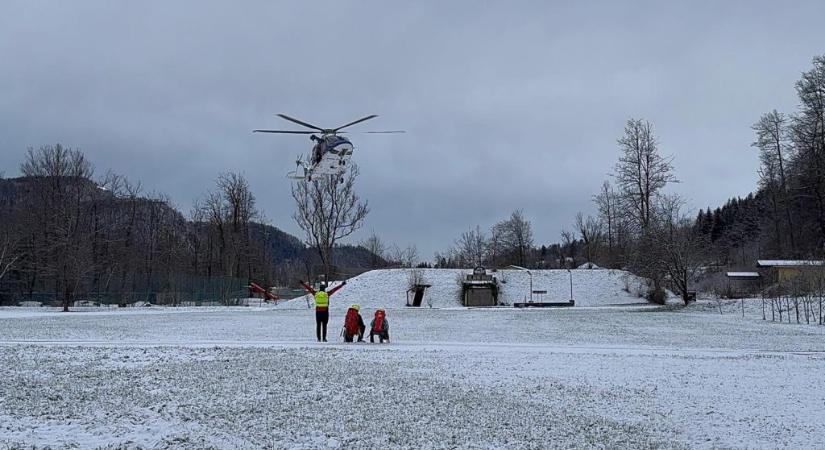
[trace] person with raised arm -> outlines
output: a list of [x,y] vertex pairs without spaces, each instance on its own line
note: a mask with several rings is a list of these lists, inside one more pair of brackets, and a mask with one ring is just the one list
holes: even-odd
[[316,336],[318,342],[327,342],[327,326],[329,319],[329,297],[336,292],[346,284],[346,280],[337,286],[327,292],[325,284],[321,284],[318,291],[314,290],[311,285],[299,279],[300,283],[304,288],[308,292],[314,296],[315,304],[316,328]]

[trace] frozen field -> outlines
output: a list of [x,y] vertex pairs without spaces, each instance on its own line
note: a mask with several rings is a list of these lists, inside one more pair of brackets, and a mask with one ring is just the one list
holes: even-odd
[[[755,315],[719,314],[711,303],[682,310],[632,307],[531,310],[392,309],[388,313],[395,341],[389,345],[314,343],[312,311],[258,308],[212,309],[137,309],[61,314],[35,309],[0,309],[0,447],[145,448],[821,448],[825,419],[825,327],[765,323]],[[344,311],[333,311],[330,326],[332,338],[340,328]]]

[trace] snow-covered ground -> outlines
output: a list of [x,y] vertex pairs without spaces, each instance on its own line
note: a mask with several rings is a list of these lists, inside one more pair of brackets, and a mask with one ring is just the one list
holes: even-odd
[[[825,368],[825,327],[762,322],[758,305],[748,303],[744,319],[731,301],[720,316],[715,303],[702,303],[682,310],[646,306],[539,310],[389,309],[394,341],[389,345],[314,343],[312,311],[263,308],[129,308],[65,314],[25,308],[0,309],[0,447],[224,448],[819,448],[825,420],[825,393],[820,376]],[[343,310],[333,310],[329,329],[334,339],[343,321]]]
[[[641,280],[625,271],[601,269],[576,269],[571,271],[563,270],[532,270],[530,274],[522,270],[500,270],[492,273],[501,283],[500,302],[507,304],[529,300],[532,274],[532,289],[536,291],[545,290],[547,294],[533,296],[533,301],[568,301],[571,297],[571,279],[572,283],[572,294],[577,306],[598,306],[641,303],[646,301],[638,296]],[[383,307],[401,307],[407,303],[407,291],[411,269],[383,269],[370,271],[348,280],[347,285],[331,297],[331,308],[345,308],[353,304],[374,308]],[[460,281],[473,270],[459,269],[416,269],[422,276],[422,284],[432,285],[425,292],[423,305],[439,308],[460,306]],[[307,299],[303,297],[282,303],[281,308],[307,308]]]

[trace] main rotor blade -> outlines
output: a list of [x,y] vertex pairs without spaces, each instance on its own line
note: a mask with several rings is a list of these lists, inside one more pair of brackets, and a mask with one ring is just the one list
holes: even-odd
[[368,116],[367,116],[357,120],[341,126],[332,130],[334,132],[361,122],[372,119],[379,116],[375,115],[370,115]]
[[303,126],[309,128],[317,130],[322,132],[326,131],[324,129],[308,123],[302,121],[283,114],[278,113],[277,116],[281,117],[281,118],[292,122]]
[[389,131],[366,131],[361,133],[372,134],[381,134],[400,133],[406,133],[406,131],[402,130],[393,130]]
[[253,133],[257,132],[266,133],[292,134],[314,134],[318,133],[315,131],[308,131],[286,130],[264,130],[258,129],[253,131]]

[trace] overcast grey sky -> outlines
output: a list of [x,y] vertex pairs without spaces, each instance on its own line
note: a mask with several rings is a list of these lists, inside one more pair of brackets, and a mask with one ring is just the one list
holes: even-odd
[[653,121],[664,153],[674,155],[679,191],[695,210],[754,190],[758,165],[749,125],[772,108],[791,113],[797,106],[793,86],[814,55],[825,53],[825,1],[593,2],[546,2],[339,1],[335,2],[5,1],[0,4],[0,170],[15,177],[26,147],[60,143],[82,149],[101,173],[109,169],[141,182],[148,189],[167,193],[184,212],[209,187],[220,171],[239,171],[248,176],[261,208],[273,225],[297,234],[286,172],[294,167],[294,157],[311,146],[306,136],[252,135],[253,128],[289,128],[273,114],[286,113],[323,126],[337,126],[367,114],[381,115],[356,129],[406,129],[404,135],[353,135],[356,161],[361,167],[358,190],[372,207],[364,230],[350,241],[355,242],[371,229],[400,246],[417,244],[424,259],[447,246],[468,226],[488,227],[518,208],[532,221],[537,244],[557,241],[560,230],[570,225],[577,211],[592,212],[590,200],[618,158],[617,141],[629,116]]

